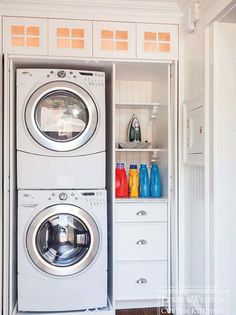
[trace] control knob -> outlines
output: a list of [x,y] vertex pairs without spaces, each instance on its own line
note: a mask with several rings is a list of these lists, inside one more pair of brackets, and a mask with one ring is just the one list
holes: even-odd
[[63,78],[66,76],[66,72],[62,70],[63,71],[58,71],[57,73],[58,77]]
[[67,194],[63,192],[64,193],[60,193],[59,195],[59,199],[63,201],[64,201],[68,198]]

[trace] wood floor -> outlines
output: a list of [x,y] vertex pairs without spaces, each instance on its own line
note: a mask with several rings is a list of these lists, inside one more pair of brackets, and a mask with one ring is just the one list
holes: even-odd
[[166,315],[168,314],[165,309],[157,308],[148,308],[146,309],[136,309],[118,310],[116,311],[116,315]]

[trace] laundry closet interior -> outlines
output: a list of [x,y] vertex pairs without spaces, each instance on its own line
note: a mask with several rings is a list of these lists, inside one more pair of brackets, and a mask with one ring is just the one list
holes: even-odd
[[[160,24],[150,20],[115,21],[65,17],[61,20],[47,13],[46,17],[18,16],[7,14],[1,17],[3,38],[2,42],[4,93],[3,135],[4,167],[3,182],[4,228],[3,251],[3,304],[4,314],[87,314],[112,315],[118,310],[158,308],[171,312],[176,308],[171,299],[175,296],[178,279],[178,151],[179,18],[173,15],[169,24],[160,17]],[[158,164],[161,183],[161,195],[153,197],[116,197],[116,165],[123,162],[128,176],[130,165],[146,165],[150,176],[151,166]],[[138,118],[142,146],[130,146],[129,129],[130,122],[134,115]]]

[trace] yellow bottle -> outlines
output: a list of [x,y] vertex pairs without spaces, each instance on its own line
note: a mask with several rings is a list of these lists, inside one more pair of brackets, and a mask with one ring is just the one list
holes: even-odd
[[139,195],[138,191],[139,183],[139,179],[137,165],[130,165],[129,176],[129,196],[132,197],[138,197]]

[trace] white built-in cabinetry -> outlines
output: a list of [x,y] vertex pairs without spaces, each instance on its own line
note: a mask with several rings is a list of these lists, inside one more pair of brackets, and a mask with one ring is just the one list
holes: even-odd
[[136,23],[128,23],[94,22],[93,27],[93,42],[94,56],[99,57],[113,58],[111,57],[119,58],[136,58]]
[[49,49],[49,55],[62,56],[75,56],[92,57],[92,40],[91,42],[92,34],[92,21],[69,20],[65,20],[49,19],[48,23]]
[[[163,306],[169,294],[168,286],[170,285],[170,272],[169,268],[170,260],[168,248],[170,248],[170,231],[169,227],[170,221],[170,181],[171,174],[170,165],[173,159],[170,155],[172,141],[169,140],[171,133],[170,118],[173,113],[173,104],[171,107],[171,90],[170,81],[171,65],[167,63],[121,63],[116,63],[115,72],[115,102],[114,106],[115,142],[115,162],[124,162],[128,174],[130,164],[137,164],[138,169],[141,163],[146,163],[150,172],[151,162],[157,162],[160,170],[163,194],[161,198],[116,198],[115,205],[114,233],[115,237],[114,251],[115,255],[115,291],[116,307],[121,308],[143,306]],[[146,141],[151,145],[146,149],[139,148],[121,148],[121,144],[128,142],[128,129],[129,121],[135,113],[140,122],[142,142]]]
[[3,44],[5,53],[18,54],[29,54],[58,56],[91,57],[103,58],[146,59],[174,60],[178,58],[178,25],[173,25],[151,24],[88,21],[79,20],[47,19],[12,17],[4,17],[3,27],[4,25],[4,35]]
[[178,58],[178,29],[176,25],[170,25],[150,24],[138,24],[137,25],[137,57],[143,59],[165,59],[169,60]]
[[46,19],[32,18],[25,18],[7,17],[3,17],[3,49],[4,53],[14,54],[41,55],[47,55],[48,49],[47,32],[48,32]]
[[168,211],[167,202],[160,200],[121,200],[116,201],[115,211],[116,255],[116,278],[115,282],[116,286],[116,294],[117,306],[121,308],[122,302],[133,301],[134,305],[137,300],[147,307],[147,302],[159,300],[167,297],[168,275],[168,253],[167,248],[168,244],[167,229]]
[[[170,221],[171,213],[173,188],[170,184],[173,180],[175,159],[172,152],[175,141],[171,138],[175,131],[173,125],[169,122],[175,120],[175,85],[171,86],[171,81],[175,82],[175,78],[171,80],[171,69],[174,65],[173,60],[178,59],[178,26],[140,23],[103,22],[93,21],[7,17],[3,17],[3,49],[5,54],[13,54],[16,59],[14,67],[24,66],[25,60],[22,55],[33,55],[36,61],[31,60],[32,67],[61,67],[105,71],[106,75],[107,110],[107,130],[108,140],[107,153],[108,177],[109,227],[110,242],[109,261],[109,280],[110,292],[114,289],[113,296],[114,308],[164,306],[169,295],[170,280],[171,230]],[[115,162],[124,162],[128,173],[129,164],[137,164],[146,163],[150,169],[151,162],[157,162],[160,170],[163,194],[161,199],[149,199],[135,198],[115,199],[114,195],[115,177]],[[121,149],[119,143],[127,141],[127,130],[129,122],[134,113],[138,116],[141,126],[142,140],[150,143],[149,148]],[[17,61],[17,55],[21,55],[20,60]]]

